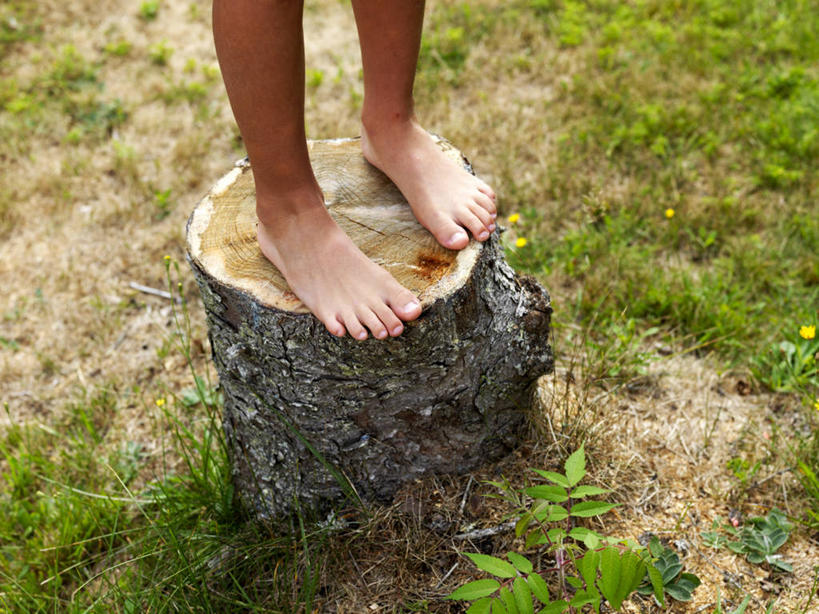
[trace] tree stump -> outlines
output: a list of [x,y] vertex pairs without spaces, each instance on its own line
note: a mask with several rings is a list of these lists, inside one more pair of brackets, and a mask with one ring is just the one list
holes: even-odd
[[[516,276],[504,260],[497,232],[484,244],[473,241],[462,251],[445,250],[415,219],[405,199],[387,177],[363,159],[358,138],[310,142],[311,161],[331,214],[360,249],[419,297],[424,311],[398,338],[357,340],[333,337],[288,288],[277,269],[263,257],[256,243],[255,192],[248,161],[239,162],[194,209],[187,226],[188,258],[200,288],[207,316],[213,356],[224,394],[224,427],[232,454],[234,482],[241,500],[258,518],[273,519],[287,517],[296,504],[323,514],[343,495],[338,476],[343,473],[363,500],[389,501],[399,486],[427,472],[466,472],[506,454],[518,441],[534,381],[554,367],[548,339],[551,308],[548,293],[533,280]],[[438,144],[471,172],[468,161],[446,141]]]

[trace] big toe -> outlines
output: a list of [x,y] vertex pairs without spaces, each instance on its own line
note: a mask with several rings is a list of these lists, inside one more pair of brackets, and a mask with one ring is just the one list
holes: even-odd
[[401,320],[407,321],[416,319],[420,315],[421,311],[420,301],[409,291],[401,287],[400,290],[395,292],[389,297],[388,302],[391,309]]
[[459,225],[452,219],[440,213],[432,222],[425,225],[436,238],[441,245],[450,249],[457,250],[463,249],[469,242],[469,238],[464,228]]

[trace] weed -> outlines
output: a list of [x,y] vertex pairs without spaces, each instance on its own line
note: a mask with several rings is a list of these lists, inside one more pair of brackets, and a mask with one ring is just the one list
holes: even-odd
[[158,15],[160,6],[160,0],[146,0],[141,3],[139,10],[139,14],[142,19],[146,21],[151,21],[156,19]]
[[[765,563],[775,570],[787,572],[792,572],[792,565],[775,552],[787,541],[793,526],[784,514],[777,509],[772,509],[767,516],[751,518],[742,526],[724,523],[717,519],[713,523],[711,531],[703,532],[701,536],[706,544],[714,548],[726,547],[736,553],[745,555],[749,562],[756,564]],[[726,534],[736,539],[731,540]]]
[[[604,599],[612,609],[619,610],[624,600],[642,585],[663,607],[666,594],[675,599],[690,600],[692,591],[701,583],[694,574],[681,574],[682,566],[675,554],[654,543],[648,551],[629,541],[605,537],[587,527],[574,525],[575,519],[599,517],[614,508],[614,504],[587,498],[606,494],[611,491],[597,487],[579,484],[586,475],[585,452],[582,446],[565,460],[563,473],[534,469],[534,473],[550,483],[516,489],[506,482],[488,482],[500,490],[500,497],[515,509],[515,535],[524,539],[525,548],[543,547],[547,555],[554,558],[554,567],[537,571],[530,558],[516,552],[508,552],[505,559],[483,554],[463,553],[479,568],[495,578],[471,581],[452,592],[447,598],[473,602],[468,612],[486,613],[490,611],[533,612],[536,599],[550,612],[577,612],[590,604],[598,613]],[[556,577],[558,593],[554,599],[544,575]]]
[[168,44],[167,40],[164,39],[150,45],[148,51],[151,62],[158,66],[166,66],[174,50]]

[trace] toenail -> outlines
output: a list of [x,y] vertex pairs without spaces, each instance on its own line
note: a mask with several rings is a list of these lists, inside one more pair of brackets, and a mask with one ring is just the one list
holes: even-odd
[[488,226],[489,232],[494,231],[495,227],[496,227],[494,223],[492,223]]
[[360,332],[362,333],[359,333],[357,338],[362,340],[367,338],[367,333],[364,331]]
[[460,231],[455,233],[450,237],[450,244],[453,244],[460,241],[466,236],[464,232]]
[[484,231],[483,231],[479,233],[478,237],[480,240],[484,240],[488,238],[489,234],[488,232]]
[[495,212],[491,213],[491,217],[493,220],[497,218],[497,213],[493,213]]
[[419,306],[419,302],[417,300],[413,300],[405,305],[403,309],[405,310],[403,311],[409,311],[413,310],[417,307]]
[[403,330],[403,326],[400,326],[400,325],[391,330],[393,335],[397,335],[401,333]]

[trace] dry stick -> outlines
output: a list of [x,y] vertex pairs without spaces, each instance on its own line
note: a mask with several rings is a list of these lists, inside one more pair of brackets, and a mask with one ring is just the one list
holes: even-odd
[[436,585],[436,589],[440,588],[443,584],[449,577],[459,565],[459,561],[456,561],[454,564],[439,582],[437,586]]
[[166,291],[160,290],[134,282],[129,282],[129,287],[140,292],[167,299],[168,300],[172,300],[177,303],[181,303],[181,299],[172,297],[170,293]]
[[463,517],[464,510],[472,483],[474,482],[474,477],[470,474],[461,502],[459,510],[459,514]]
[[495,535],[509,530],[514,528],[516,523],[511,521],[494,527],[474,530],[466,533],[458,534],[452,537],[453,540],[462,541],[464,540],[479,539]]

